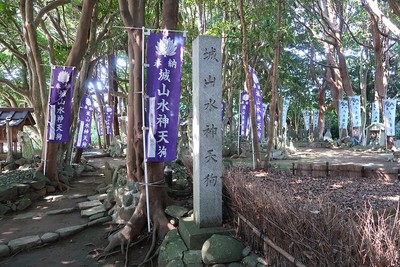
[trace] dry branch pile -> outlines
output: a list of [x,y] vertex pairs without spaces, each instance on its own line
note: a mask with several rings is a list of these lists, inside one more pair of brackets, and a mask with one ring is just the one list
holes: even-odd
[[[272,169],[269,174],[243,169],[231,169],[224,174],[224,187],[225,200],[231,209],[235,219],[240,214],[246,218],[266,236],[298,260],[308,266],[400,266],[400,255],[398,243],[400,239],[400,224],[399,213],[397,205],[400,194],[400,190],[397,182],[390,184],[383,181],[358,179],[295,177],[290,174]],[[264,254],[271,266],[293,266],[253,234],[250,228],[244,223],[239,221],[238,230],[240,236],[252,246]]]

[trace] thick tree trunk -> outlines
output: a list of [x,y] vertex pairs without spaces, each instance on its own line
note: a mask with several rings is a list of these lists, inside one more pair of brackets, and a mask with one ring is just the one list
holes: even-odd
[[[65,63],[66,66],[73,66],[77,67],[80,63],[87,49],[88,43],[87,43],[89,31],[91,23],[92,15],[97,0],[85,0],[83,2],[82,11],[77,31],[75,42]],[[38,169],[43,171],[49,179],[58,182],[58,172],[57,168],[59,164],[58,152],[59,144],[52,142],[47,142],[47,148],[43,152],[42,156],[46,161],[46,167],[43,161],[42,162]],[[46,129],[43,135],[44,144],[46,141]],[[47,110],[47,106],[46,109],[41,110]],[[45,166],[46,168],[44,171]]]
[[272,69],[271,87],[271,99],[269,107],[270,109],[270,119],[268,137],[267,151],[265,168],[267,172],[269,168],[270,156],[272,149],[274,134],[275,123],[276,113],[277,91],[278,74],[279,58],[280,54],[281,38],[281,10],[282,0],[278,0],[277,6],[276,25],[277,32],[275,42],[274,53],[274,57]]
[[246,38],[247,33],[244,10],[243,9],[243,0],[240,0],[240,17],[242,29],[242,60],[243,66],[245,73],[245,80],[247,89],[249,96],[250,115],[252,140],[254,151],[253,150],[254,155],[256,168],[260,168],[261,160],[260,162],[259,145],[257,130],[256,116],[255,107],[255,101],[252,84],[251,79],[252,79],[250,75],[248,62],[246,44],[247,46],[247,36]]
[[[152,184],[164,184],[164,164],[161,162],[144,162],[143,139],[142,126],[144,123],[142,120],[142,87],[142,67],[140,63],[142,62],[142,40],[141,31],[132,30],[128,30],[130,71],[128,102],[128,133],[127,161],[126,161],[129,180],[144,182],[144,167],[147,166],[149,187],[148,192],[150,218],[153,223],[153,235],[157,235],[159,239],[163,238],[168,231],[174,227],[169,222],[164,212],[167,200],[166,188],[162,186],[152,186]],[[136,236],[140,234],[146,222],[146,216],[147,212],[146,203],[146,190],[142,185],[140,199],[134,213],[125,227],[110,238],[110,242],[105,250],[109,251],[118,245],[130,243]],[[129,3],[129,7],[125,0],[119,0],[121,16],[126,27],[142,27],[144,24],[145,4],[145,0],[134,1]],[[163,28],[172,30],[176,28],[178,13],[178,1],[174,0],[165,0],[163,7]],[[133,61],[138,63],[133,65]]]

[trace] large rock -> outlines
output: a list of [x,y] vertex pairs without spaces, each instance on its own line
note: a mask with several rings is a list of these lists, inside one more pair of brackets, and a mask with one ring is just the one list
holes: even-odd
[[214,234],[203,244],[202,251],[202,258],[203,262],[207,265],[222,263],[236,262],[242,260],[242,252],[245,246],[241,242],[230,236]]
[[34,235],[32,236],[28,236],[15,239],[10,241],[8,244],[11,250],[11,252],[16,252],[34,247],[42,244],[42,241],[38,235]]
[[203,267],[202,258],[201,250],[190,250],[188,251],[184,251],[183,256],[183,261],[185,264],[185,266],[196,267]]
[[4,244],[0,244],[0,258],[3,257],[7,256],[9,255],[11,251],[9,247],[8,246]]
[[32,206],[32,201],[28,198],[24,198],[20,199],[16,204],[17,206],[17,210],[20,211],[24,210],[30,206],[31,204]]
[[18,195],[18,188],[15,186],[8,187],[2,186],[0,186],[0,201],[6,202],[7,201],[14,201],[17,199]]
[[7,212],[11,210],[10,206],[5,205],[1,203],[0,204],[0,216],[2,216],[6,214]]
[[169,231],[165,237],[160,247],[160,250],[158,258],[158,266],[167,266],[168,263],[174,260],[181,260],[183,256],[183,252],[188,250],[184,242],[180,236],[177,230],[178,229],[172,229],[174,230]]
[[189,210],[186,208],[180,206],[174,205],[169,205],[171,206],[167,206],[165,210],[165,213],[174,218],[179,219],[183,216],[187,214]]

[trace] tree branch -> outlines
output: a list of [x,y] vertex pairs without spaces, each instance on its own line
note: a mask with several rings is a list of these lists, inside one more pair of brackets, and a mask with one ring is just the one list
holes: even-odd
[[71,0],[57,0],[52,2],[51,2],[47,5],[41,9],[39,11],[34,21],[34,25],[37,26],[41,23],[43,16],[52,10],[53,10],[59,7],[60,6],[67,4],[71,2]]

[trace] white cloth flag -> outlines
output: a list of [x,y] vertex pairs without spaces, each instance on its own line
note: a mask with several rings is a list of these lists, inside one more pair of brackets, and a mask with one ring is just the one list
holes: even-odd
[[384,122],[387,136],[394,136],[395,134],[395,120],[396,106],[397,100],[395,99],[385,99],[387,100],[383,100],[384,112]]
[[286,123],[287,117],[288,108],[290,103],[290,100],[286,98],[284,98],[283,103],[282,120],[282,128],[286,128],[287,127]]
[[352,127],[361,127],[361,109],[360,96],[350,96],[349,98],[351,115]]
[[316,129],[318,128],[319,110],[314,110],[313,113],[313,128]]
[[339,100],[339,129],[347,129],[348,121],[348,102],[345,100]]
[[379,105],[379,101],[377,100],[376,100],[370,105],[372,105],[371,112],[371,124],[374,123],[379,123],[380,119]]
[[302,111],[305,127],[307,131],[308,131],[310,127],[310,111],[308,110],[304,110]]

